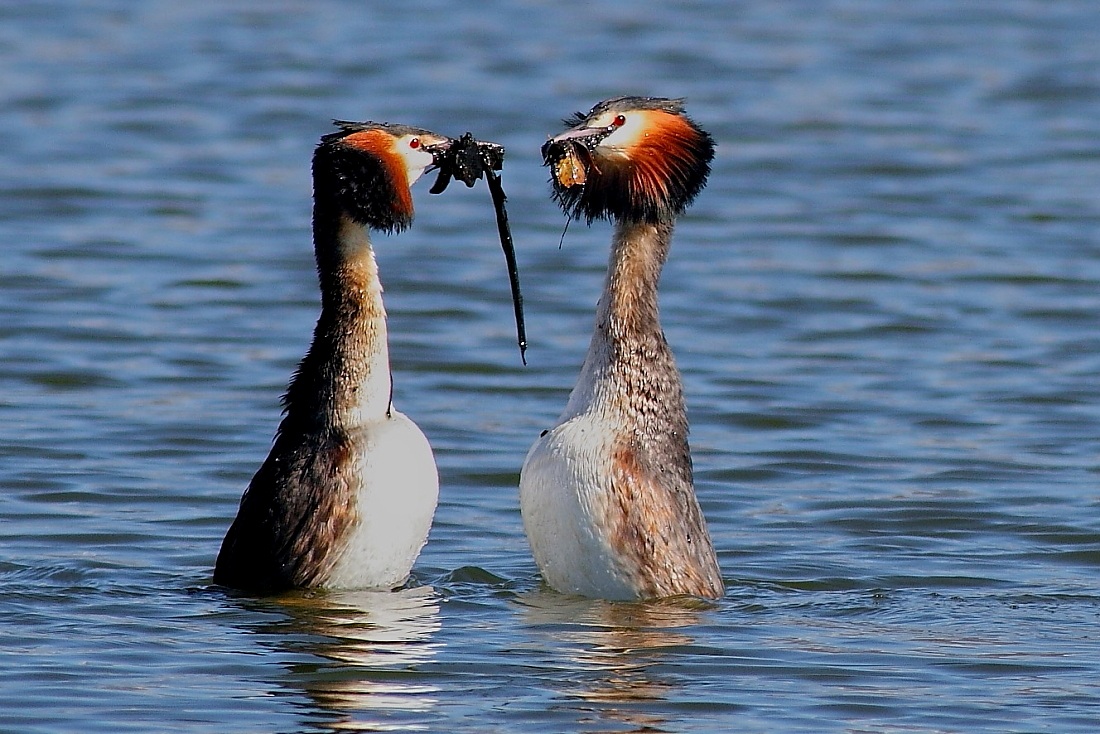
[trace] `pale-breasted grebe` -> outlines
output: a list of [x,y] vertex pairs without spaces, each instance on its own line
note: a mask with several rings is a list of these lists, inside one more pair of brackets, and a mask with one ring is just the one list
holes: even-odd
[[548,585],[561,592],[611,599],[639,599],[686,595],[716,599],[725,592],[719,566],[694,490],[681,379],[658,319],[658,283],[676,220],[705,185],[714,151],[713,139],[684,114],[681,100],[623,97],[608,100],[566,122],[574,127],[548,141],[541,152],[551,171],[555,197],[570,217],[607,218],[615,223],[609,266],[596,317],[595,330],[577,383],[558,422],[531,447],[521,472],[520,495],[523,523],[535,558]]
[[312,229],[323,304],[311,345],[291,381],[283,402],[285,411],[269,455],[251,481],[217,557],[214,582],[262,594],[300,587],[392,588],[402,584],[425,543],[437,504],[438,476],[432,451],[421,429],[393,407],[386,318],[378,270],[368,230],[395,232],[408,228],[414,215],[410,186],[445,155],[453,141],[428,131],[404,125],[336,122],[340,130],[322,137],[313,157],[314,204]]

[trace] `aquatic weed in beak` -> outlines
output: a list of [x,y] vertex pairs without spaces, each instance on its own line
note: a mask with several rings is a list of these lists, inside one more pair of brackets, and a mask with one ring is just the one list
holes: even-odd
[[468,187],[472,187],[479,178],[485,177],[493,200],[500,242],[506,258],[513,302],[517,332],[517,339],[522,361],[526,366],[525,352],[527,345],[523,312],[523,303],[513,242],[505,206],[506,198],[498,172],[503,168],[504,148],[499,144],[474,139],[471,133],[467,132],[448,147],[434,162],[440,173],[429,192],[435,194],[442,193],[453,178],[461,181]]

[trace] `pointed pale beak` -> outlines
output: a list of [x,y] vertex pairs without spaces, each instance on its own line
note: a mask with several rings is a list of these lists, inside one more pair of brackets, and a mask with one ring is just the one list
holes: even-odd
[[569,140],[584,139],[596,136],[603,137],[606,133],[605,127],[596,127],[578,126],[551,138],[550,142],[557,142]]
[[607,128],[597,127],[577,126],[547,140],[542,147],[541,152],[546,166],[551,166],[565,158],[579,154],[583,156],[586,163],[591,163],[591,156],[586,154],[591,153],[608,134]]

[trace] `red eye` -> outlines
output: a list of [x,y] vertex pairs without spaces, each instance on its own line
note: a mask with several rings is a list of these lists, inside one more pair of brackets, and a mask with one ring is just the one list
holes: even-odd
[[417,137],[413,137],[409,142],[409,147],[415,149],[420,147],[421,143],[420,139]]
[[626,121],[626,117],[622,114],[618,114],[612,122],[612,126],[617,127],[624,125]]

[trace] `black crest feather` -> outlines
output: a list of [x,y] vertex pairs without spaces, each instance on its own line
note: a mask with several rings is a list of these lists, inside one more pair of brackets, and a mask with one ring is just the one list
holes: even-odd
[[394,169],[376,155],[344,142],[351,135],[376,129],[397,138],[407,134],[432,134],[425,130],[408,126],[383,123],[333,120],[339,130],[322,136],[313,156],[314,198],[318,205],[333,206],[357,222],[377,231],[398,232],[408,228],[412,224],[413,213],[410,207],[398,205],[405,197],[406,182],[395,179]]

